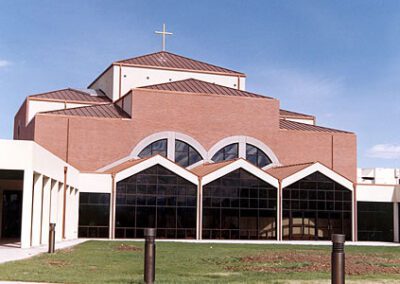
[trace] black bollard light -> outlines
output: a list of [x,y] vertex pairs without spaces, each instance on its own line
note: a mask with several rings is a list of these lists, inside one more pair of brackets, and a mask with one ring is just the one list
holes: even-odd
[[48,253],[54,253],[55,251],[55,228],[56,224],[54,223],[50,223],[49,228],[49,236],[48,249]]
[[155,279],[155,265],[156,249],[155,245],[156,229],[152,228],[146,228],[145,230],[144,228],[145,245],[145,249],[144,270],[144,282],[149,284],[154,283]]
[[332,243],[331,268],[331,283],[334,284],[344,284],[345,282],[345,256],[344,247],[345,239],[345,235],[339,234],[333,234],[332,237]]

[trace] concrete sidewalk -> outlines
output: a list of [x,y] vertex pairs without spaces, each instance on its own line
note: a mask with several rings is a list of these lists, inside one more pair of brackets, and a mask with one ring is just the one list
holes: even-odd
[[[46,245],[31,248],[23,249],[13,244],[4,244],[0,246],[0,264],[6,262],[20,260],[32,257],[48,251],[48,246]],[[76,240],[71,240],[59,242],[56,243],[56,249],[63,249],[77,245],[86,241],[86,239],[74,239]]]

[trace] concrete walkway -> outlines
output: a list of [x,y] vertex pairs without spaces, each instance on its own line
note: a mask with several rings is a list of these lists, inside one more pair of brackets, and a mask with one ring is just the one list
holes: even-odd
[[[4,243],[0,245],[0,264],[6,262],[19,260],[29,258],[39,254],[47,252],[49,246],[45,245],[31,248],[24,249],[20,248],[18,243]],[[59,242],[56,243],[56,249],[63,249],[77,245],[86,241],[86,239],[77,239],[75,240],[71,240]]]

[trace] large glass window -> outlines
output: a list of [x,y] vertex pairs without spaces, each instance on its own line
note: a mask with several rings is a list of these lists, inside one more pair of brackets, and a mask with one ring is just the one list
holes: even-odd
[[141,158],[149,157],[154,155],[158,154],[162,156],[167,157],[167,139],[162,139],[152,143],[147,146],[140,152],[138,156]]
[[229,145],[228,145],[218,151],[212,158],[212,159],[214,162],[218,162],[238,158],[238,143],[234,143]]
[[161,166],[157,165],[125,179],[117,183],[116,212],[116,223],[115,236],[118,238],[143,238],[143,229],[149,227],[157,229],[157,238],[186,238],[191,239],[196,237],[196,218],[197,190],[196,186],[181,177]]
[[182,141],[176,139],[175,144],[175,162],[180,165],[184,167],[186,167],[196,163],[202,160],[202,158],[198,152],[192,147],[188,144]]
[[246,159],[253,164],[261,168],[267,166],[267,165],[272,163],[272,161],[270,159],[263,151],[256,147],[250,144],[246,144]]
[[351,231],[352,225],[352,195],[351,191],[320,173],[316,172],[289,186],[283,189],[283,219],[282,223],[283,233],[283,239],[324,240],[331,240],[331,234],[346,234],[346,240],[351,240],[352,235]]
[[276,239],[277,190],[277,189],[242,169],[238,169],[204,186],[203,191],[203,226],[202,233],[203,239]]
[[110,202],[110,194],[106,193],[85,193],[81,192],[79,199],[79,223],[78,236],[84,238],[109,238],[109,224]]
[[389,202],[357,202],[358,230],[358,241],[393,241],[393,203]]

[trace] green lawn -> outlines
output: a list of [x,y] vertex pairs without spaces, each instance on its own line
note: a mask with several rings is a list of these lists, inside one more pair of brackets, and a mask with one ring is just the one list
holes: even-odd
[[[330,275],[329,268],[330,246],[257,245],[227,244],[197,244],[157,242],[156,283],[280,283],[292,280],[291,284],[301,280],[329,280]],[[0,280],[10,280],[73,283],[141,283],[143,278],[143,243],[133,242],[90,241],[67,250],[63,250],[51,255],[45,254],[25,260],[0,265]],[[362,284],[367,279],[373,280],[390,279],[400,281],[400,248],[394,247],[354,247],[346,246],[346,264],[352,275],[346,279],[359,280]]]

